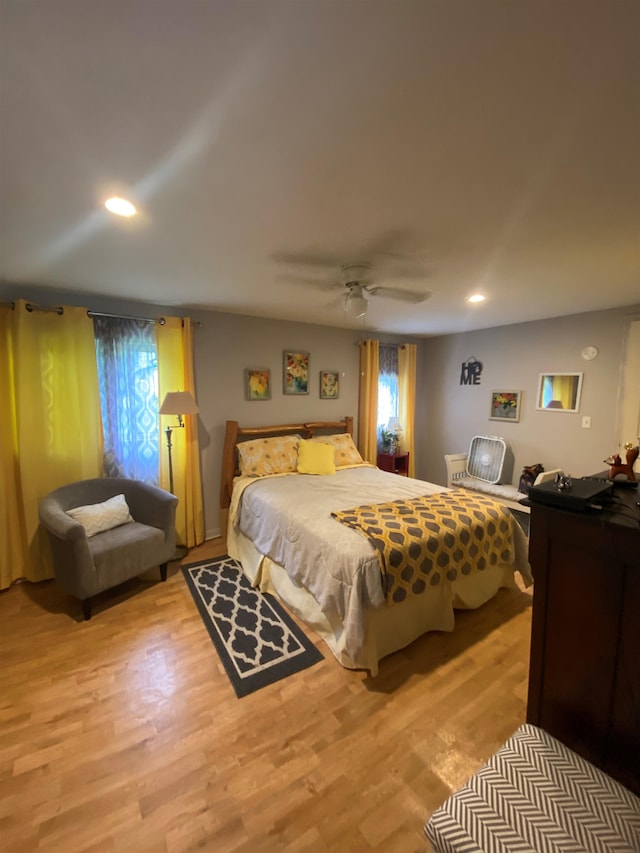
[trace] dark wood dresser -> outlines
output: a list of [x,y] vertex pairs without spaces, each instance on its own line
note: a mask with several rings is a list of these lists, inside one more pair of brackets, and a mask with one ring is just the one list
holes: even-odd
[[534,503],[531,507],[530,560],[534,578],[533,611],[527,721],[544,729],[634,792],[640,795],[640,507],[636,506],[640,494],[636,488],[615,487],[610,509],[580,513]]

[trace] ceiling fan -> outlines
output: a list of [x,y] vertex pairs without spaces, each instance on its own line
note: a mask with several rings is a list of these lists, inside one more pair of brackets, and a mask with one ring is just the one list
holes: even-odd
[[380,296],[414,304],[418,304],[427,300],[431,294],[427,292],[374,284],[372,277],[373,268],[371,264],[365,263],[351,263],[341,265],[341,286],[345,287],[344,302],[344,309],[347,315],[355,319],[364,317],[368,309],[368,302],[370,297]]

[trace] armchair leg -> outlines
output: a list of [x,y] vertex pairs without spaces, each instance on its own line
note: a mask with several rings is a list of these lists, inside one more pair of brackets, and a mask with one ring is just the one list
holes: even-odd
[[161,580],[166,582],[167,576],[168,562],[167,564],[166,562],[160,565],[160,572]]
[[91,619],[92,612],[91,601],[90,597],[82,600],[82,605],[84,620],[87,621]]

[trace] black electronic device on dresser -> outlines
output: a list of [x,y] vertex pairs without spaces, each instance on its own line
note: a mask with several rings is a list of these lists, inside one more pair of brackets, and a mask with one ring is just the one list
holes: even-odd
[[640,496],[636,488],[614,486],[610,498],[588,512],[565,509],[560,505],[531,500],[530,562],[534,579],[532,630],[527,721],[544,729],[634,792],[640,795],[640,508],[636,505]]
[[528,495],[529,501],[554,506],[559,508],[582,512],[586,512],[592,509],[602,509],[602,501],[606,501],[613,496],[613,485],[612,481],[595,477],[586,477],[573,480],[562,478],[563,483],[560,487],[554,482],[547,482],[529,488]]

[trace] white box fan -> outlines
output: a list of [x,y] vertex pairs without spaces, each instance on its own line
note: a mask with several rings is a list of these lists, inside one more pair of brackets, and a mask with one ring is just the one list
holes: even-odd
[[500,484],[507,448],[507,444],[504,439],[496,436],[476,436],[472,438],[467,460],[467,472],[471,476],[492,484]]

